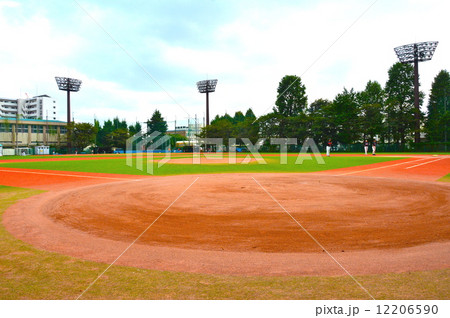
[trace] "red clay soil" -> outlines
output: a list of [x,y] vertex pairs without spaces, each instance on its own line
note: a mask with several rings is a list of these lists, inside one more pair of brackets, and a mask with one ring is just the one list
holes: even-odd
[[337,176],[360,176],[392,178],[427,181],[435,181],[444,176],[450,173],[450,156],[440,156],[436,157],[432,156],[414,156],[414,157],[386,163],[387,162],[358,167],[353,167],[324,171],[316,174],[334,175]]
[[0,185],[46,190],[59,191],[65,189],[71,189],[93,184],[97,184],[127,180],[137,180],[147,178],[146,176],[127,175],[115,174],[94,173],[45,170],[25,169],[0,167]]
[[[367,274],[448,268],[450,264],[450,184],[386,178],[363,177],[359,171],[353,175],[333,176],[310,174],[224,174],[195,176],[155,177],[111,180],[98,178],[95,182],[109,182],[74,188],[75,181],[60,185],[60,191],[54,185],[51,191],[21,201],[10,207],[4,215],[3,225],[15,236],[40,248],[94,261],[111,263],[141,234],[146,231],[119,259],[116,264],[153,269],[236,275],[346,275],[324,249],[352,274]],[[361,170],[385,172],[404,166],[412,166],[425,161],[412,161],[404,165],[395,165],[406,161],[398,161],[375,165],[353,168],[355,172]],[[343,174],[351,171],[340,169],[328,173]],[[440,165],[437,161],[429,164],[429,168]],[[186,188],[195,181],[185,193]]]

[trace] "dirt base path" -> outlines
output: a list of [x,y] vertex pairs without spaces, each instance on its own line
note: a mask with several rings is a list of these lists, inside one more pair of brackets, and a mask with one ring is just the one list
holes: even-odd
[[[371,171],[396,169],[398,161],[384,164],[393,166],[381,169],[379,165],[352,168],[355,174],[336,176],[305,174],[237,174],[203,175],[171,206],[174,201],[198,176],[180,176],[140,178],[115,176],[116,180],[94,178],[63,183],[58,187],[53,184],[50,191],[20,202],[10,207],[4,215],[4,225],[15,236],[40,248],[90,260],[111,263],[153,222],[158,219],[115,264],[154,269],[237,275],[346,275],[337,262],[353,274],[367,274],[448,268],[450,264],[450,231],[449,224],[450,184],[396,179],[363,177],[358,169]],[[333,257],[335,261],[269,196],[268,191]],[[329,174],[346,174],[352,171],[330,171]],[[76,182],[83,182],[82,187],[73,189]],[[420,164],[411,160],[407,165]]]

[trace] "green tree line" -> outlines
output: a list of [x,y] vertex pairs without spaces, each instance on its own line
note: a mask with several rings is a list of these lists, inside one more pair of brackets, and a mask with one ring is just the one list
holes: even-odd
[[[403,145],[414,140],[415,117],[414,96],[414,70],[411,64],[394,63],[388,71],[388,80],[383,86],[376,81],[368,81],[364,89],[358,92],[352,89],[345,88],[331,100],[320,98],[308,104],[307,90],[300,77],[293,75],[286,75],[279,82],[275,104],[272,111],[257,118],[250,107],[246,112],[238,111],[232,116],[226,113],[213,119],[209,126],[203,128],[198,137],[223,138],[227,147],[229,138],[236,138],[236,143],[242,142],[241,138],[248,138],[254,143],[260,138],[296,138],[301,141],[308,137],[312,138],[318,143],[324,143],[330,138],[336,143],[349,144],[358,143],[364,140],[376,138],[383,143],[390,143]],[[71,135],[72,143],[79,151],[91,144],[99,152],[110,152],[112,148],[125,148],[127,138],[143,130],[139,122],[131,125],[117,117],[101,124],[96,119],[93,125],[88,123],[78,123],[69,128],[74,131]],[[434,79],[428,101],[427,113],[420,113],[422,131],[429,142],[447,142],[450,134],[450,73],[443,69]],[[167,123],[159,111],[155,110],[151,118],[147,120],[147,134],[157,131],[164,135],[167,131]],[[170,147],[175,148],[175,141],[187,139],[180,135],[172,135]],[[425,94],[420,92],[420,103],[422,106]]]
[[[260,138],[296,138],[301,141],[309,137],[320,143],[325,143],[330,137],[335,143],[350,144],[361,142],[366,139],[376,138],[384,143],[405,144],[414,140],[415,115],[414,98],[414,73],[413,66],[409,64],[396,63],[388,70],[388,79],[384,86],[376,81],[369,81],[363,91],[358,92],[353,89],[344,88],[342,92],[338,93],[333,100],[318,99],[309,104],[306,92],[306,88],[299,76],[287,75],[282,78],[277,89],[278,95],[273,108],[271,112],[256,119],[250,108],[245,117],[239,110],[233,117],[227,114],[215,118],[208,127],[204,128],[201,135],[205,137],[237,138],[244,137],[250,138],[253,142]],[[427,107],[427,114],[421,113],[422,132],[426,135],[427,141],[434,142],[446,142],[450,127],[450,111],[449,107],[450,95],[450,73],[443,69],[434,79]],[[424,94],[420,92],[420,104],[423,104]],[[249,112],[251,112],[252,120],[247,119]]]

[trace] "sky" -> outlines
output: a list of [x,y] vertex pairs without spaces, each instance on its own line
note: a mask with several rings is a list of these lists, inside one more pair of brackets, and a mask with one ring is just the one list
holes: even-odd
[[450,5],[446,0],[321,0],[317,1],[293,0],[265,1],[201,0],[197,1],[113,0],[76,0],[0,1],[0,98],[15,98],[46,94],[57,101],[59,119],[66,120],[66,93],[58,90],[54,76],[78,78],[83,82],[79,92],[70,94],[74,121],[93,122],[94,118],[103,121],[117,116],[129,123],[146,122],[157,108],[172,128],[174,124],[183,125],[197,117],[200,122],[205,115],[205,95],[198,92],[196,82],[206,79],[218,79],[216,91],[210,94],[210,117],[252,109],[257,116],[271,112],[276,99],[278,84],[284,75],[298,75],[305,86],[309,104],[320,97],[331,100],[345,88],[361,91],[369,80],[385,85],[389,68],[398,60],[393,48],[414,42],[439,41],[433,60],[419,64],[421,91],[428,95],[434,78],[443,69],[449,70],[450,45],[448,12]]

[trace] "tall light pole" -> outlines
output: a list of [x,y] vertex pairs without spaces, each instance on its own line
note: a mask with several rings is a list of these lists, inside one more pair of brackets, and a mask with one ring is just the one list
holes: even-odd
[[418,62],[426,61],[431,60],[437,46],[439,42],[435,41],[430,42],[424,42],[409,44],[393,48],[398,57],[401,63],[414,63],[414,95],[415,117],[415,143],[420,143],[420,114],[419,91],[419,83]]
[[58,86],[60,90],[67,91],[67,121],[68,125],[71,121],[70,100],[70,92],[78,92],[80,88],[82,81],[77,79],[62,77],[55,77]]
[[209,124],[209,94],[210,92],[214,92],[218,81],[217,79],[212,79],[214,80],[205,80],[197,82],[197,87],[200,93],[206,93],[206,126],[210,125]]
[[82,81],[77,79],[70,78],[64,77],[55,77],[55,79],[60,90],[67,91],[67,123],[68,127],[67,132],[67,144],[69,152],[71,150],[70,133],[70,125],[71,121],[70,96],[70,92],[78,92],[80,88]]

